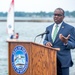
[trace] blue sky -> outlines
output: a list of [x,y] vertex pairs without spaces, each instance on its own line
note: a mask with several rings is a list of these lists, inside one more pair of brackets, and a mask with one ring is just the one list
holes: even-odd
[[[60,7],[64,9],[66,12],[66,10],[70,11],[74,11],[75,9],[74,4],[75,6],[75,0],[14,0],[15,2],[15,6],[14,7],[15,11],[19,11],[32,12],[38,12],[43,11],[48,12],[53,11],[57,8]],[[11,0],[0,0],[0,11],[7,12],[9,8]]]

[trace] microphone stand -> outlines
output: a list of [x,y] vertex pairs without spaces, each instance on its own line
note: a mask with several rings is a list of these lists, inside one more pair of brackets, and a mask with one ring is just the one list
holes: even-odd
[[41,40],[42,39],[44,34],[48,34],[50,32],[48,31],[47,31],[43,33],[38,35],[34,38],[34,42],[35,42],[37,37],[40,36],[41,36]]
[[[34,42],[35,42],[37,37],[38,37],[38,35],[34,38]],[[42,39],[44,34],[43,34],[39,36],[41,36],[41,40]]]

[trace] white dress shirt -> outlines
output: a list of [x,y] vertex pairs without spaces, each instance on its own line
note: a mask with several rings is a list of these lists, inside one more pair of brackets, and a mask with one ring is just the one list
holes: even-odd
[[58,24],[55,23],[52,30],[52,34],[51,35],[53,39],[53,34],[56,27],[56,25],[58,25],[58,32],[62,24],[62,22],[59,24]]

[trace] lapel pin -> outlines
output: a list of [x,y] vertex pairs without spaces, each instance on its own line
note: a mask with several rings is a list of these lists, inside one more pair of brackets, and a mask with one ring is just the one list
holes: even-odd
[[64,26],[61,27],[64,28]]

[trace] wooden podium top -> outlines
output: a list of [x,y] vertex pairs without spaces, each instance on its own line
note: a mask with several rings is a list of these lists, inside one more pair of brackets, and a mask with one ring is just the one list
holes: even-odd
[[54,50],[59,51],[60,49],[61,48],[56,48],[50,47],[52,48],[48,47],[44,46],[46,45],[39,44],[34,42],[22,40],[13,39],[9,39],[9,40],[6,41],[9,42],[16,42],[14,43],[18,42],[25,43],[23,42],[28,43],[35,44],[41,46]]

